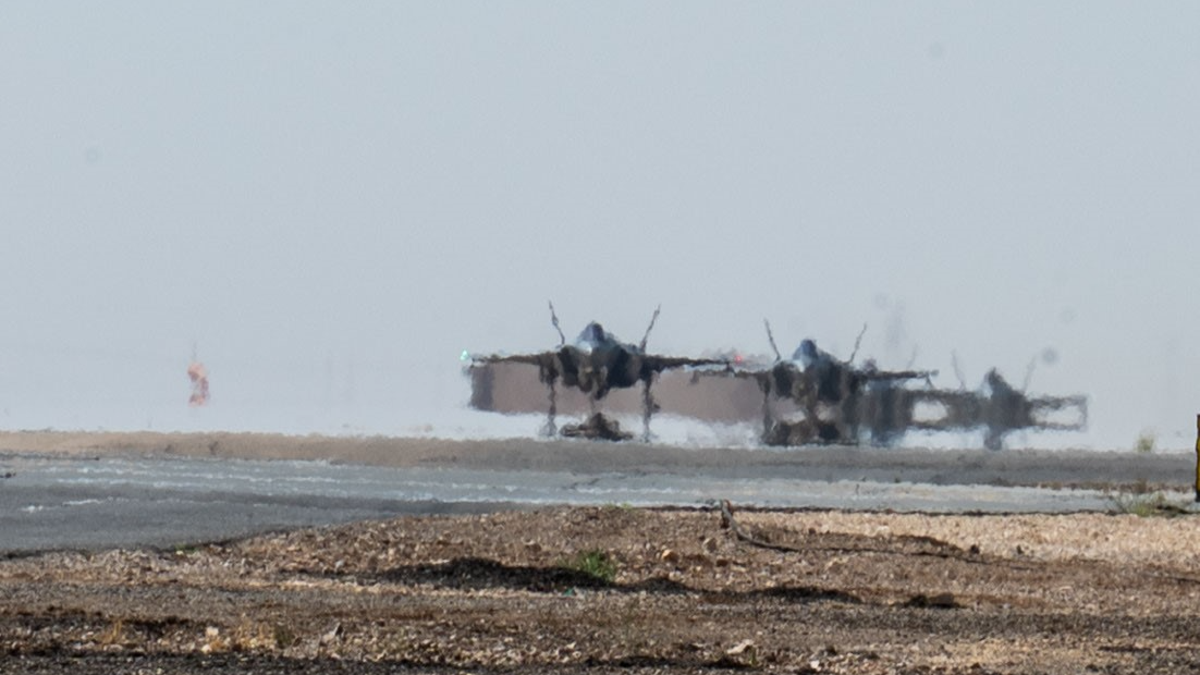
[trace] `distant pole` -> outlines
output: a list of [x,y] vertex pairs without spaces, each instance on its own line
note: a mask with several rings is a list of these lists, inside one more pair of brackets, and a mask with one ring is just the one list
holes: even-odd
[[1200,503],[1200,413],[1197,416],[1197,436],[1196,451],[1197,455],[1196,478],[1195,488],[1196,492],[1195,501]]

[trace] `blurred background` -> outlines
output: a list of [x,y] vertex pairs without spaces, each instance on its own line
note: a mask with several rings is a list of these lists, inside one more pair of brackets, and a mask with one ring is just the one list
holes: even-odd
[[[867,324],[859,354],[887,367],[938,368],[941,387],[976,387],[993,366],[1031,391],[1092,397],[1088,432],[1026,442],[1128,450],[1147,434],[1161,447],[1189,448],[1200,406],[1199,357],[1188,345],[1200,330],[1193,261],[1200,250],[1199,4],[1182,2],[1001,3],[589,3],[69,2],[0,4],[0,429],[259,430],[299,433],[532,434],[538,424],[467,411],[461,352],[535,351],[558,344],[545,303],[553,299],[569,338],[593,318],[625,340],[637,341],[661,302],[650,351],[689,355],[725,348],[768,354],[764,317],[787,354],[806,336],[844,359]],[[212,400],[192,408],[186,369],[193,354],[208,367]]]

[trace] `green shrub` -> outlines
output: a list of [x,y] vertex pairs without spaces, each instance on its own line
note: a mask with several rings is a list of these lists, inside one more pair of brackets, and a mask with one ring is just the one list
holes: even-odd
[[577,553],[571,561],[564,566],[570,569],[590,576],[607,584],[611,584],[615,580],[617,571],[617,563],[605,552],[598,549],[592,549]]
[[1136,440],[1134,448],[1137,453],[1151,453],[1155,450],[1156,440],[1156,436],[1152,431],[1146,430],[1141,433]]

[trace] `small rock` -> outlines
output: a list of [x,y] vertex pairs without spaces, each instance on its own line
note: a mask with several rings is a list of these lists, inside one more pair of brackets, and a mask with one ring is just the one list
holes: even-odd
[[340,636],[342,632],[342,627],[340,622],[335,624],[331,630],[321,636],[320,643],[324,645],[332,642]]
[[751,650],[755,645],[754,640],[747,639],[740,642],[726,651],[726,655],[735,656],[745,653],[747,650]]

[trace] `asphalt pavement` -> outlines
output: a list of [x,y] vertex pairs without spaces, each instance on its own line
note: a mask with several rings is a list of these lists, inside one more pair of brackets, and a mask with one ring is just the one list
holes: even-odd
[[463,513],[567,504],[703,507],[713,499],[729,499],[741,505],[783,509],[814,508],[940,512],[1058,512],[1114,510],[1116,492],[1150,486],[1178,492],[1171,498],[1182,501],[1190,498],[1195,459],[1189,454],[1102,453],[1075,451],[966,451],[835,448],[695,454],[692,461],[682,461],[674,449],[651,448],[641,455],[624,450],[606,454],[604,445],[539,445],[536,465],[478,441],[420,466],[384,466],[316,461],[104,455],[87,457],[13,453],[0,455],[0,554],[12,555],[51,549],[99,549],[136,546],[173,547],[242,537],[265,532],[416,514]]

